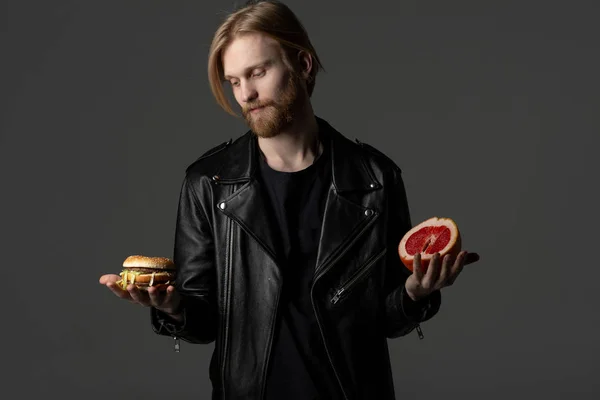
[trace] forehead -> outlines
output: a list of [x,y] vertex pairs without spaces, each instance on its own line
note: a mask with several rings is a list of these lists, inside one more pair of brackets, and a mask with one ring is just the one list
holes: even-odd
[[238,76],[243,74],[245,70],[268,60],[276,60],[281,58],[279,42],[265,35],[257,33],[246,33],[237,36],[223,52],[222,56],[224,75],[229,76]]

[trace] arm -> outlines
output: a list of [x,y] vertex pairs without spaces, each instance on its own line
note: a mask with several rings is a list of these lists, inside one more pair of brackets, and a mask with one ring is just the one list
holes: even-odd
[[385,313],[386,321],[385,329],[387,338],[393,338],[406,335],[416,328],[418,324],[431,318],[437,313],[441,304],[441,294],[439,290],[433,292],[427,297],[416,302],[411,299],[405,288],[405,282],[411,273],[401,261],[398,252],[398,246],[403,236],[412,226],[406,192],[399,168],[395,167],[392,174],[392,188],[389,199],[388,235],[387,240],[388,252],[386,265],[385,292]]
[[175,318],[155,308],[151,308],[151,324],[155,333],[162,335],[175,336],[192,343],[209,343],[215,340],[218,320],[215,287],[214,241],[211,226],[204,209],[198,200],[188,176],[186,176],[181,187],[177,216],[174,251],[174,262],[177,268],[177,273],[174,286],[181,298],[180,306]]

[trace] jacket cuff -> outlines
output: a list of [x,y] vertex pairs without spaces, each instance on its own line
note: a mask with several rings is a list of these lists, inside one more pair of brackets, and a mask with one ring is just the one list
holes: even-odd
[[429,298],[427,297],[415,302],[415,301],[411,299],[406,290],[405,286],[403,286],[401,291],[400,300],[401,309],[405,316],[408,320],[416,322],[420,322],[426,310],[427,303]]
[[183,321],[178,321],[172,318],[167,314],[151,306],[151,324],[154,332],[161,335],[176,336],[185,330],[187,319],[186,311],[185,306],[182,310]]
[[412,300],[406,290],[405,286],[403,286],[400,298],[401,309],[406,318],[414,322],[422,322],[432,317],[438,309],[440,304],[441,298],[440,291],[438,290],[433,292],[424,298],[417,301]]

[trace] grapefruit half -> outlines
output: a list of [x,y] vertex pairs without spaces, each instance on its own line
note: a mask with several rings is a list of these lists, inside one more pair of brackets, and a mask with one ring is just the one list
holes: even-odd
[[413,271],[413,263],[414,257],[417,253],[421,253],[421,270],[424,274],[435,252],[439,252],[442,260],[446,254],[451,254],[454,258],[461,252],[461,238],[459,230],[456,223],[450,218],[438,217],[432,217],[415,226],[406,233],[401,240],[398,249],[400,257],[403,263],[409,270]]

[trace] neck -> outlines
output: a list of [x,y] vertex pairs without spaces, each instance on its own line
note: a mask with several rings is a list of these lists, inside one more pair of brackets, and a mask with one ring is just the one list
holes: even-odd
[[258,144],[269,166],[275,170],[285,172],[294,172],[302,170],[310,166],[322,151],[322,145],[319,139],[319,130],[317,121],[311,106],[309,104],[301,109],[306,111],[295,114],[294,121],[276,136],[271,138],[258,138]]

